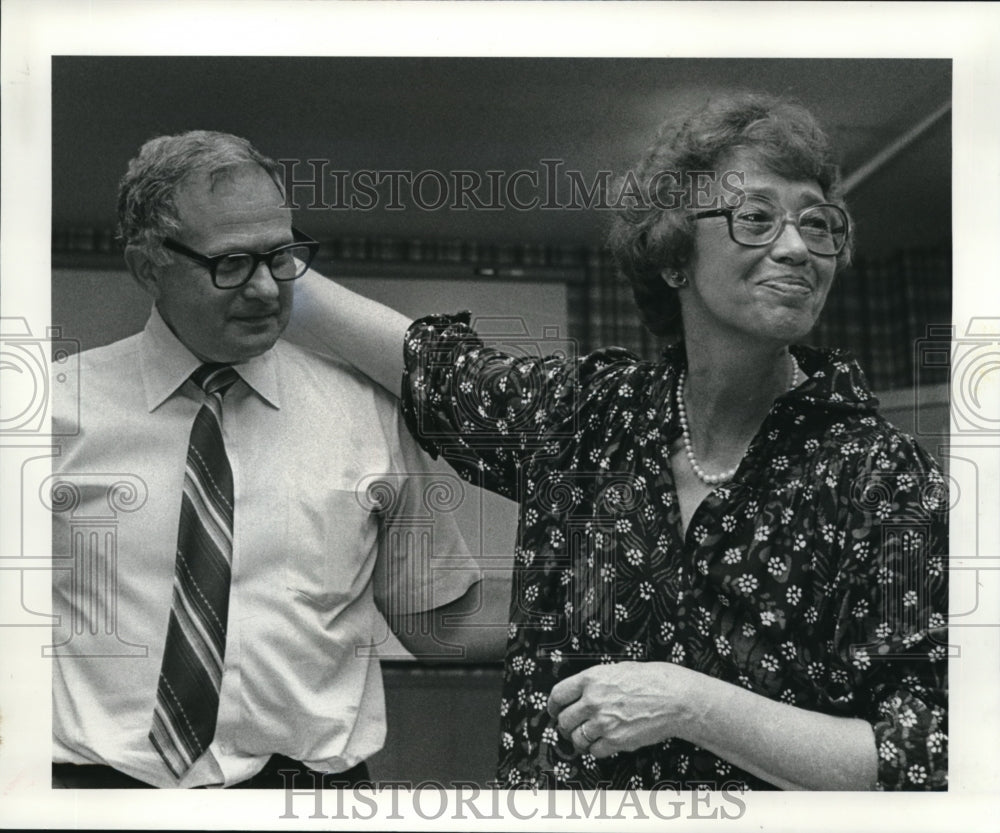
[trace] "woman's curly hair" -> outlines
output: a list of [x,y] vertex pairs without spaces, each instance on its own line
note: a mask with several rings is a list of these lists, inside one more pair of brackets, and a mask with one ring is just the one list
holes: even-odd
[[[726,156],[739,149],[748,149],[767,169],[788,179],[817,181],[827,201],[843,206],[839,193],[840,177],[827,136],[810,113],[792,100],[758,93],[733,93],[716,97],[684,114],[672,116],[660,129],[655,140],[637,166],[622,181],[633,195],[635,182],[652,191],[644,199],[622,198],[610,232],[608,244],[618,267],[630,283],[643,322],[652,333],[661,337],[676,330],[680,312],[676,291],[663,281],[663,270],[684,268],[692,253],[695,227],[686,206],[671,207],[676,201],[677,178],[663,173],[676,173],[684,183],[696,172],[714,172]],[[838,269],[850,263],[851,238],[838,257]]]

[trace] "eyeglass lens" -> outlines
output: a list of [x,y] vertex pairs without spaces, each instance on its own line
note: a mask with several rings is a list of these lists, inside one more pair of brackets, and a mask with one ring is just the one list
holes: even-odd
[[[846,232],[846,221],[840,209],[831,205],[818,205],[807,208],[800,213],[796,224],[801,238],[810,251],[817,254],[836,254],[843,245]],[[769,243],[779,235],[785,219],[784,211],[769,201],[758,199],[748,199],[743,205],[733,211],[731,218],[732,233],[736,242],[752,245]]]
[[216,262],[215,276],[216,284],[222,288],[240,285],[248,279],[261,259],[267,264],[275,281],[291,280],[301,276],[305,272],[312,257],[312,250],[307,246],[297,246],[293,245],[279,250],[262,257],[239,253],[228,255]]

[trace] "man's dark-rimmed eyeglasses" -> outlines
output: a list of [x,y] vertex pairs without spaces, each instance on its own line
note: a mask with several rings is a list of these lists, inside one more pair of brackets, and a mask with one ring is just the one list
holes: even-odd
[[812,205],[798,212],[786,212],[774,202],[762,196],[751,196],[736,208],[721,208],[698,212],[692,215],[693,219],[726,216],[731,239],[738,244],[747,247],[760,247],[770,245],[780,236],[785,225],[790,222],[795,226],[807,249],[814,254],[825,256],[835,256],[843,250],[849,233],[849,221],[845,212],[837,205],[826,203]]
[[307,271],[321,244],[293,227],[294,242],[277,247],[267,252],[230,252],[212,256],[203,255],[170,238],[163,239],[163,246],[200,264],[208,269],[215,287],[221,289],[238,289],[249,281],[261,262],[265,263],[275,281],[290,281],[302,276]]

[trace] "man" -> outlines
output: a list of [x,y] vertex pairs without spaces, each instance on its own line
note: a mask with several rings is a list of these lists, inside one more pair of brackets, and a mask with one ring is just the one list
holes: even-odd
[[364,760],[383,745],[385,726],[381,677],[372,646],[385,637],[379,605],[410,650],[424,651],[429,609],[464,610],[474,603],[478,573],[450,516],[432,517],[422,494],[434,477],[398,419],[395,403],[383,392],[343,366],[279,339],[290,317],[294,279],[306,270],[318,245],[292,228],[277,165],[237,136],[199,131],[154,139],[144,145],[119,187],[119,224],[129,271],[156,303],[142,333],[80,356],[80,402],[56,402],[56,431],[79,416],[80,432],[58,448],[53,485],[54,611],[58,618],[53,650],[54,785],[74,787],[283,787],[282,770],[329,773],[328,784],[367,781]]

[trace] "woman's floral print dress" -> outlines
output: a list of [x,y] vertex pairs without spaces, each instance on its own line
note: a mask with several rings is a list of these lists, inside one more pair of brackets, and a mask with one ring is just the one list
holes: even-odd
[[938,466],[919,446],[880,417],[861,371],[846,352],[793,347],[793,353],[810,379],[776,401],[731,482],[715,488],[696,511],[684,535],[669,458],[680,433],[675,405],[677,376],[686,361],[682,345],[669,348],[660,363],[644,362],[616,347],[581,357],[516,358],[484,347],[465,314],[422,318],[406,335],[403,407],[409,426],[430,453],[441,453],[466,479],[520,502],[520,513],[501,710],[499,782],[504,785],[569,786],[649,789],[661,785],[770,789],[771,785],[703,749],[676,738],[601,760],[575,753],[545,709],[553,684],[594,664],[626,660],[674,662],[804,709],[865,719],[874,726],[881,789],[945,789],[947,784],[946,486]]

